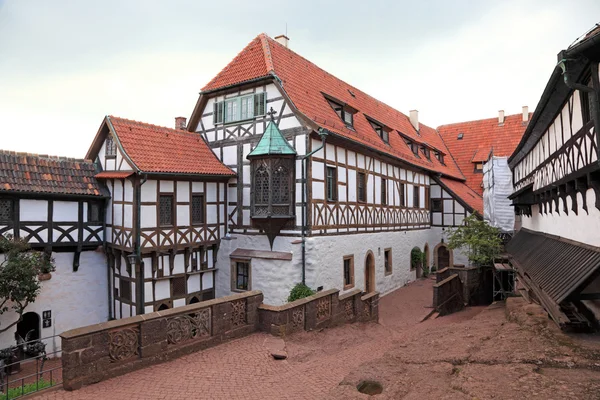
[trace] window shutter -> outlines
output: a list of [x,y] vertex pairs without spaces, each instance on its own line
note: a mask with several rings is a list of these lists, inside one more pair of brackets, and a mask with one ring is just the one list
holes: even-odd
[[213,123],[223,123],[223,110],[224,102],[216,102],[215,104],[214,102],[213,119]]
[[266,99],[265,92],[260,92],[262,93],[256,93],[254,96],[254,116],[261,116],[265,115],[266,105]]

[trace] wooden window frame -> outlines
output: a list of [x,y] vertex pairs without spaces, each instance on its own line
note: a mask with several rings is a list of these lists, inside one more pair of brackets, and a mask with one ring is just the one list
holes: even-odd
[[418,209],[420,208],[420,186],[416,185],[413,185],[413,208]]
[[392,274],[393,273],[392,254],[392,248],[385,248],[384,251],[384,275],[387,276]]
[[[483,162],[473,162],[474,166],[474,173],[479,173],[477,174],[483,173]],[[478,168],[479,164],[481,167],[482,168]]]
[[[343,290],[347,290],[352,288],[355,286],[354,263],[354,255],[347,255],[343,257],[342,272],[343,286]],[[349,263],[349,276],[351,281],[350,283],[346,283],[346,277],[345,264],[347,260]]]
[[[119,283],[118,298],[121,302],[126,301],[130,303],[133,301],[132,298],[132,281],[129,280],[122,277],[119,277]],[[128,287],[128,291],[129,295],[128,297],[123,296],[123,290],[124,284],[123,286],[124,281]]]
[[[176,226],[176,216],[175,212],[176,206],[174,193],[159,193],[158,197],[157,208],[157,222],[159,227],[172,227]],[[164,223],[161,219],[161,210],[160,212],[161,198],[170,196],[171,200],[171,224]]]
[[387,178],[383,178],[382,176],[381,181],[381,203],[382,205],[386,205],[388,204],[387,185]]
[[[431,211],[434,212],[439,212],[443,213],[443,199],[437,199],[437,198],[431,200]],[[436,207],[436,204],[439,204],[439,207]]]
[[[337,172],[337,168],[333,166],[326,165],[325,184],[326,182],[326,197],[327,201],[334,202],[338,200],[338,185]],[[333,171],[331,179],[328,172]],[[330,189],[330,179],[332,180],[331,185],[331,192]]]
[[[192,193],[190,196],[190,225],[194,226],[195,225],[204,225],[206,222],[206,206],[205,197],[204,193]],[[196,221],[193,219],[194,213],[193,214],[194,203],[194,199],[197,198],[201,198],[202,220],[200,221]]]
[[[87,207],[87,223],[90,224],[102,224],[104,219],[104,211],[103,202],[97,201],[89,201]],[[92,218],[92,207],[97,205],[98,209],[98,218],[99,219],[95,220]]]
[[9,225],[14,223],[16,218],[15,201],[16,200],[11,198],[5,197],[0,197],[0,201],[7,201],[9,205],[9,215],[8,219],[0,219],[0,224],[5,225]]
[[[105,140],[105,158],[108,159],[115,159],[117,155],[117,145],[115,139],[113,138],[111,134],[108,134]],[[112,146],[109,146],[109,143],[112,143]]]
[[406,187],[405,183],[400,182],[400,206],[402,207],[406,207]]
[[329,104],[336,114],[345,125],[350,128],[353,128],[353,119],[354,113],[349,110],[346,106],[337,102],[326,97]]
[[[366,203],[367,201],[367,176],[365,172],[361,172],[357,171],[357,201],[361,203]],[[361,179],[361,175],[363,178],[363,183],[362,188],[360,184]]]
[[[252,120],[266,115],[266,103],[267,97],[266,92],[258,92],[256,93],[246,94],[222,100],[222,101],[214,103],[213,114],[213,125],[221,125],[235,124],[240,122]],[[251,98],[252,100],[248,101],[252,104],[252,116],[248,116],[242,117],[242,100],[247,101]],[[236,102],[236,111],[231,120],[227,120],[227,104],[232,104]]]
[[[179,298],[183,298],[187,297],[188,293],[187,284],[187,277],[184,273],[184,275],[176,276],[171,276],[169,280],[170,285],[171,299]],[[184,281],[184,291],[183,295],[182,293],[176,294],[174,290],[174,286],[175,288],[174,281],[177,279],[183,279]]]
[[[252,266],[251,259],[231,258],[231,291],[240,293],[250,291],[252,290]],[[238,269],[238,263],[248,264],[247,287],[246,289],[239,289],[237,285]]]
[[425,199],[424,200],[424,205],[426,210],[430,210],[430,200],[431,202],[430,193],[430,188],[426,186],[424,192]]

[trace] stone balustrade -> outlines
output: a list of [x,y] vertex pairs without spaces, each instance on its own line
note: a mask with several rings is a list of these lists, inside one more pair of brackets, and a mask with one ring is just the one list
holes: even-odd
[[325,328],[358,321],[378,321],[378,306],[379,294],[375,292],[364,295],[358,288],[339,296],[339,290],[332,289],[280,306],[262,305],[263,296],[260,291],[252,291],[162,311],[107,322],[71,330],[61,334],[62,342],[63,385],[66,390],[72,390],[154,364],[166,361],[262,330],[277,336],[288,335],[298,331]]

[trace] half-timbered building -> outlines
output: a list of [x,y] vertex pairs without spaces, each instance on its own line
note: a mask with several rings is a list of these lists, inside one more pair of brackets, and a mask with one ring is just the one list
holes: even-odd
[[531,116],[527,106],[524,106],[521,114],[505,116],[503,109],[499,111],[498,118],[493,118],[443,125],[437,128],[462,172],[466,179],[466,183],[478,196],[476,200],[476,208],[486,220],[506,233],[513,233],[515,222],[514,211],[508,197],[512,192],[512,175],[507,160],[513,152],[521,139]]
[[[444,242],[444,227],[459,225],[465,216],[476,211],[477,194],[464,183],[465,179],[436,130],[418,122],[418,111],[411,111],[409,117],[328,73],[289,49],[286,36],[273,39],[261,33],[202,89],[187,129],[204,138],[222,162],[237,173],[228,183],[227,218],[230,237],[222,241],[218,257],[217,294],[222,295],[241,290],[261,289],[270,304],[284,302],[294,284],[304,282],[314,288],[355,288],[386,293],[416,278],[418,271],[410,265],[410,252],[415,247],[425,250],[428,263],[444,266],[451,261],[467,263],[460,251],[452,257]],[[431,203],[447,205],[434,217],[438,223],[432,225]]]
[[220,241],[227,229],[224,207],[227,202],[227,181],[235,174],[218,160],[200,136],[186,131],[184,118],[178,118],[179,129],[171,129],[115,117],[107,116],[102,123],[86,158],[95,161],[101,171],[95,177],[106,184],[110,194],[105,217],[110,299],[110,318],[121,318],[184,305],[214,298],[216,261]]
[[562,326],[583,327],[595,324],[599,316],[600,284],[600,210],[600,167],[598,161],[600,122],[599,94],[600,28],[596,27],[578,42],[558,54],[558,60],[523,138],[510,158],[509,163],[513,174],[514,190],[511,197],[516,213],[522,216],[522,228],[509,245],[525,293],[541,302],[554,320]]
[[[103,250],[105,222],[103,213],[109,196],[108,190],[93,177],[96,173],[95,166],[88,161],[59,157],[0,151],[0,234],[25,239],[34,250],[42,251],[55,262],[56,271],[44,275],[41,290],[35,301],[26,307],[21,321],[17,323],[18,315],[12,312],[6,312],[0,316],[0,328],[7,330],[0,335],[0,349],[16,344],[16,333],[22,338],[35,339],[48,338],[67,330],[104,321],[108,318],[108,296],[106,263]],[[60,347],[59,339],[46,339],[46,351],[51,352]]]

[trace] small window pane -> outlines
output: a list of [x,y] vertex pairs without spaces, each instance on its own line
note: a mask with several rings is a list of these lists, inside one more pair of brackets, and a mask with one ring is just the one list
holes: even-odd
[[204,223],[204,195],[192,195],[192,208],[191,212],[192,224],[200,224]]
[[440,199],[433,199],[432,202],[432,211],[435,212],[442,212],[442,200]]
[[236,262],[236,289],[241,290],[248,290],[249,286],[249,264],[244,262]]
[[236,99],[228,100],[225,103],[225,122],[232,122],[236,121],[240,119],[239,114],[238,104],[239,100],[237,97]]
[[358,181],[358,201],[362,202],[366,201],[366,178],[365,173],[361,173],[359,172],[357,177]]
[[347,125],[352,126],[353,126],[353,114],[347,111],[345,111],[344,114],[344,121]]
[[178,278],[173,278],[171,279],[172,291],[173,296],[185,296],[186,294],[186,278],[184,277],[176,277]]
[[241,98],[241,120],[252,118],[254,115],[254,96],[247,96],[249,97],[245,97]]
[[88,203],[88,223],[101,223],[102,221],[102,207],[100,203],[96,202],[92,202]]
[[10,199],[0,199],[0,223],[9,223],[13,222],[14,218],[13,205],[13,201]]
[[120,297],[125,300],[131,301],[131,282],[120,278],[119,284],[120,288]]
[[106,147],[105,151],[107,157],[112,157],[116,156],[116,144],[114,141],[113,137],[109,134],[107,137],[106,142],[105,141]]
[[168,225],[173,225],[173,195],[160,195],[159,214],[159,222],[161,226]]
[[386,205],[387,203],[387,179],[383,178],[381,180],[381,203],[382,205]]
[[405,185],[406,184],[402,183],[400,185],[400,204],[403,208],[406,204],[405,197]]
[[420,208],[420,189],[418,186],[414,186],[413,189],[413,207],[416,208]]
[[331,201],[335,201],[337,198],[337,179],[336,168],[332,167],[327,167],[327,200]]
[[344,285],[351,285],[352,283],[350,259],[344,259]]
[[391,250],[385,250],[384,253],[384,263],[385,273],[388,274],[392,272],[391,255]]

